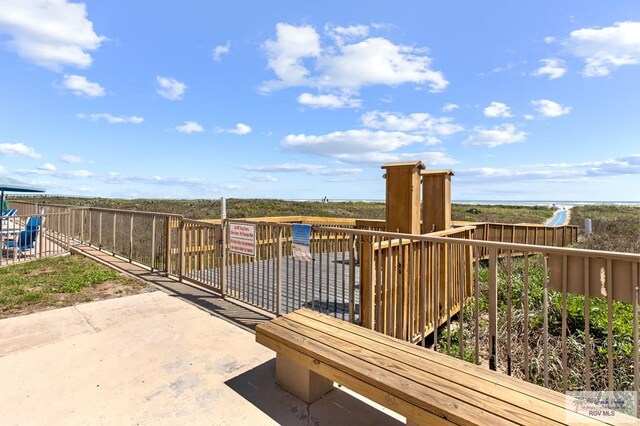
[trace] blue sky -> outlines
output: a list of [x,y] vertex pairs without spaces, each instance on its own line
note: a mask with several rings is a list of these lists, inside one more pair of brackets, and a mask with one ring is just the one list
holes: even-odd
[[0,173],[47,188],[49,193],[98,196],[195,198],[244,197],[299,199],[383,199],[382,163],[421,160],[430,169],[454,169],[453,196],[456,200],[529,200],[640,201],[640,1],[580,2],[536,1],[378,2],[132,1],[0,0]]

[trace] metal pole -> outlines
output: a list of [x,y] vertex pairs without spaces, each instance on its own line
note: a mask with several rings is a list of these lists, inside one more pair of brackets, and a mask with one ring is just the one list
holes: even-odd
[[227,277],[226,252],[226,227],[227,223],[226,212],[226,201],[223,196],[221,199],[221,242],[220,246],[221,264],[221,272],[220,276],[221,282],[220,284],[221,288],[221,296],[224,298],[226,294]]

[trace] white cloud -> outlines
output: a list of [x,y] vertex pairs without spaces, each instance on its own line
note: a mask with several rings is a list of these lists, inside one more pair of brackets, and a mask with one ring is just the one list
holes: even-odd
[[54,171],[57,169],[55,165],[51,163],[45,163],[38,167],[38,169],[45,171]]
[[283,139],[282,146],[286,149],[329,157],[337,157],[341,154],[360,154],[368,152],[389,152],[408,145],[425,142],[425,136],[413,135],[401,132],[372,131],[368,130],[348,130],[346,131],[338,131],[323,135],[290,134]]
[[65,0],[3,0],[0,4],[0,33],[8,34],[11,38],[6,44],[20,56],[31,63],[57,71],[67,66],[86,68],[92,64],[92,58],[89,52],[98,49],[106,38],[95,33],[92,22],[87,19],[86,5],[82,3],[72,3]]
[[214,61],[220,61],[223,55],[229,54],[231,45],[230,41],[227,41],[225,45],[219,45],[213,48],[212,56]]
[[106,93],[104,88],[97,83],[88,81],[86,77],[78,75],[65,75],[62,85],[65,89],[72,91],[76,96],[86,96],[92,98],[105,96]]
[[490,181],[506,182],[521,181],[553,181],[557,182],[566,181],[587,181],[604,176],[635,175],[640,175],[640,154],[632,154],[626,156],[608,160],[592,162],[574,163],[528,164],[502,168],[478,168],[456,171],[456,177],[462,181],[470,181],[476,183]]
[[534,120],[535,118],[535,116],[531,114],[525,114],[524,117],[526,120]]
[[339,26],[325,25],[325,31],[329,37],[333,39],[337,45],[343,45],[347,41],[352,41],[356,39],[360,39],[369,36],[369,27],[365,25],[354,25],[345,27]]
[[251,132],[252,128],[249,126],[243,123],[237,123],[235,128],[233,129],[228,130],[227,133],[235,134],[240,135],[245,135]]
[[355,99],[346,94],[335,94],[315,95],[305,92],[298,96],[297,100],[300,104],[312,107],[313,108],[327,108],[331,109],[342,108],[360,108],[363,102],[359,99]]
[[452,123],[453,119],[449,117],[434,117],[427,113],[413,113],[406,115],[388,112],[372,111],[364,114],[361,118],[364,127],[391,131],[410,132],[443,136],[447,136],[465,130],[462,126]]
[[213,182],[201,178],[185,177],[170,177],[135,175],[128,175],[116,172],[103,173],[99,173],[88,170],[48,170],[41,168],[16,170],[15,173],[22,175],[31,175],[48,176],[63,179],[68,179],[74,183],[73,189],[77,189],[77,180],[80,179],[92,180],[109,184],[119,184],[124,185],[139,184],[177,187],[183,189],[186,187],[198,189],[200,191],[215,192],[225,190],[236,190],[241,188],[238,184]]
[[532,73],[533,76],[548,76],[548,79],[556,79],[562,77],[566,73],[567,69],[563,60],[560,59],[548,58],[546,59],[542,59],[541,61],[544,65],[537,70]]
[[204,130],[202,126],[198,123],[194,121],[186,121],[184,124],[176,126],[175,128],[178,132],[185,133],[190,133],[203,132]]
[[531,101],[531,103],[539,114],[544,117],[556,117],[570,113],[573,107],[567,107],[550,100],[544,99],[539,100],[535,100]]
[[[444,90],[449,84],[441,72],[431,69],[431,58],[425,54],[425,49],[402,45],[397,45],[384,38],[372,37],[349,44],[350,39],[366,36],[365,26],[339,27],[329,27],[329,35],[334,43],[327,43],[323,49],[320,42],[320,36],[312,26],[304,25],[299,27],[281,22],[276,27],[276,40],[267,40],[264,45],[268,58],[268,65],[279,79],[265,82],[260,90],[267,92],[286,87],[303,86],[354,93],[362,87],[372,85],[388,85],[395,86],[406,83],[412,83],[418,85],[428,85],[432,93]],[[317,73],[313,75],[310,69],[311,64]]]
[[584,28],[572,31],[564,42],[565,47],[574,55],[584,60],[586,64],[582,74],[589,77],[600,76],[606,76],[619,66],[640,64],[640,22],[627,21],[617,23],[608,27]]
[[134,116],[126,116],[124,115],[118,116],[107,113],[94,113],[88,114],[82,113],[78,113],[77,116],[78,118],[85,119],[92,121],[104,120],[111,124],[128,123],[135,124],[139,124],[144,121],[144,117]]
[[614,175],[621,175],[640,174],[640,154],[633,154],[618,158],[590,164],[586,174],[591,176]]
[[454,103],[447,103],[442,107],[442,111],[445,112],[449,112],[459,109],[459,105],[458,105]]
[[467,146],[486,146],[492,148],[502,145],[523,142],[526,138],[527,134],[521,131],[517,131],[516,127],[512,124],[503,124],[489,129],[482,127],[475,127],[475,133],[462,143]]
[[363,86],[376,85],[388,85],[395,86],[406,83],[413,83],[419,85],[427,84],[432,92],[439,92],[445,89],[449,83],[444,77],[442,73],[431,69],[431,58],[425,55],[423,49],[400,45],[396,45],[384,38],[369,38],[357,43],[340,47],[339,53],[334,55],[328,54],[319,58],[318,67],[324,72],[319,76],[318,84],[323,87],[331,87],[356,90]]
[[459,162],[444,152],[438,151],[429,151],[427,152],[413,152],[403,153],[381,152],[375,152],[356,154],[339,154],[335,156],[341,161],[348,163],[368,165],[378,166],[386,163],[393,162],[421,161],[428,166],[446,166],[458,163]]
[[258,175],[249,177],[249,179],[255,182],[276,182],[279,180],[278,179],[271,175],[267,174],[263,175]]
[[0,156],[21,156],[30,158],[35,159],[40,159],[43,157],[37,153],[34,149],[28,146],[23,143],[0,143]]
[[60,160],[63,162],[71,164],[88,163],[93,163],[93,161],[89,161],[85,160],[79,156],[68,154],[60,156]]
[[358,168],[330,168],[324,165],[320,165],[301,163],[281,163],[283,164],[265,165],[245,165],[241,167],[243,170],[276,173],[305,173],[311,175],[342,175],[357,174],[362,172],[362,169]]
[[173,78],[169,77],[157,76],[156,81],[159,86],[156,91],[159,95],[166,99],[173,100],[181,100],[187,88],[185,84]]
[[304,85],[310,83],[307,79],[309,72],[307,68],[303,65],[302,60],[306,58],[319,56],[321,51],[320,44],[320,37],[313,27],[306,25],[298,27],[284,23],[278,23],[276,26],[276,41],[268,40],[263,44],[268,56],[268,65],[275,73],[280,80],[265,83],[264,90],[268,91],[282,87]]
[[544,39],[543,39],[546,44],[551,44],[555,42],[556,40],[556,38],[552,36],[546,36],[548,37],[544,37]]
[[486,117],[493,118],[500,118],[500,117],[504,118],[512,116],[509,106],[504,103],[493,101],[490,105],[485,108],[483,112]]

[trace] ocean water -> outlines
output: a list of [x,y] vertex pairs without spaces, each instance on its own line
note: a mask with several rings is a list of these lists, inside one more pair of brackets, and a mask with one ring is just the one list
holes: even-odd
[[[458,204],[498,205],[530,206],[567,207],[582,205],[616,205],[640,207],[640,201],[597,201],[553,200],[457,200],[453,199],[451,203]],[[328,202],[369,202],[384,203],[385,199],[329,199]],[[321,200],[314,199],[294,200],[293,201],[305,201],[316,202]]]

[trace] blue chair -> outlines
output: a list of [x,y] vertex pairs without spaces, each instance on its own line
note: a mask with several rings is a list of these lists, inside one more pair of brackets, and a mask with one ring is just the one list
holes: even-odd
[[39,216],[35,216],[33,217],[29,217],[26,223],[25,228],[26,231],[34,230],[38,231],[41,225],[41,217]]
[[37,240],[38,233],[40,229],[42,218],[39,216],[28,217],[24,230],[20,231],[17,238],[13,240],[8,240],[3,243],[3,248],[13,251],[13,257],[16,258],[18,254],[23,254],[24,252],[35,248]]
[[1,216],[2,219],[5,219],[9,217],[13,216],[17,213],[17,209],[8,209],[3,212]]
[[23,254],[24,252],[36,248],[37,236],[39,231],[39,227],[28,230],[26,229],[20,232],[18,238],[12,242],[11,240],[4,242],[4,248],[8,249],[13,251],[14,258],[19,254]]

